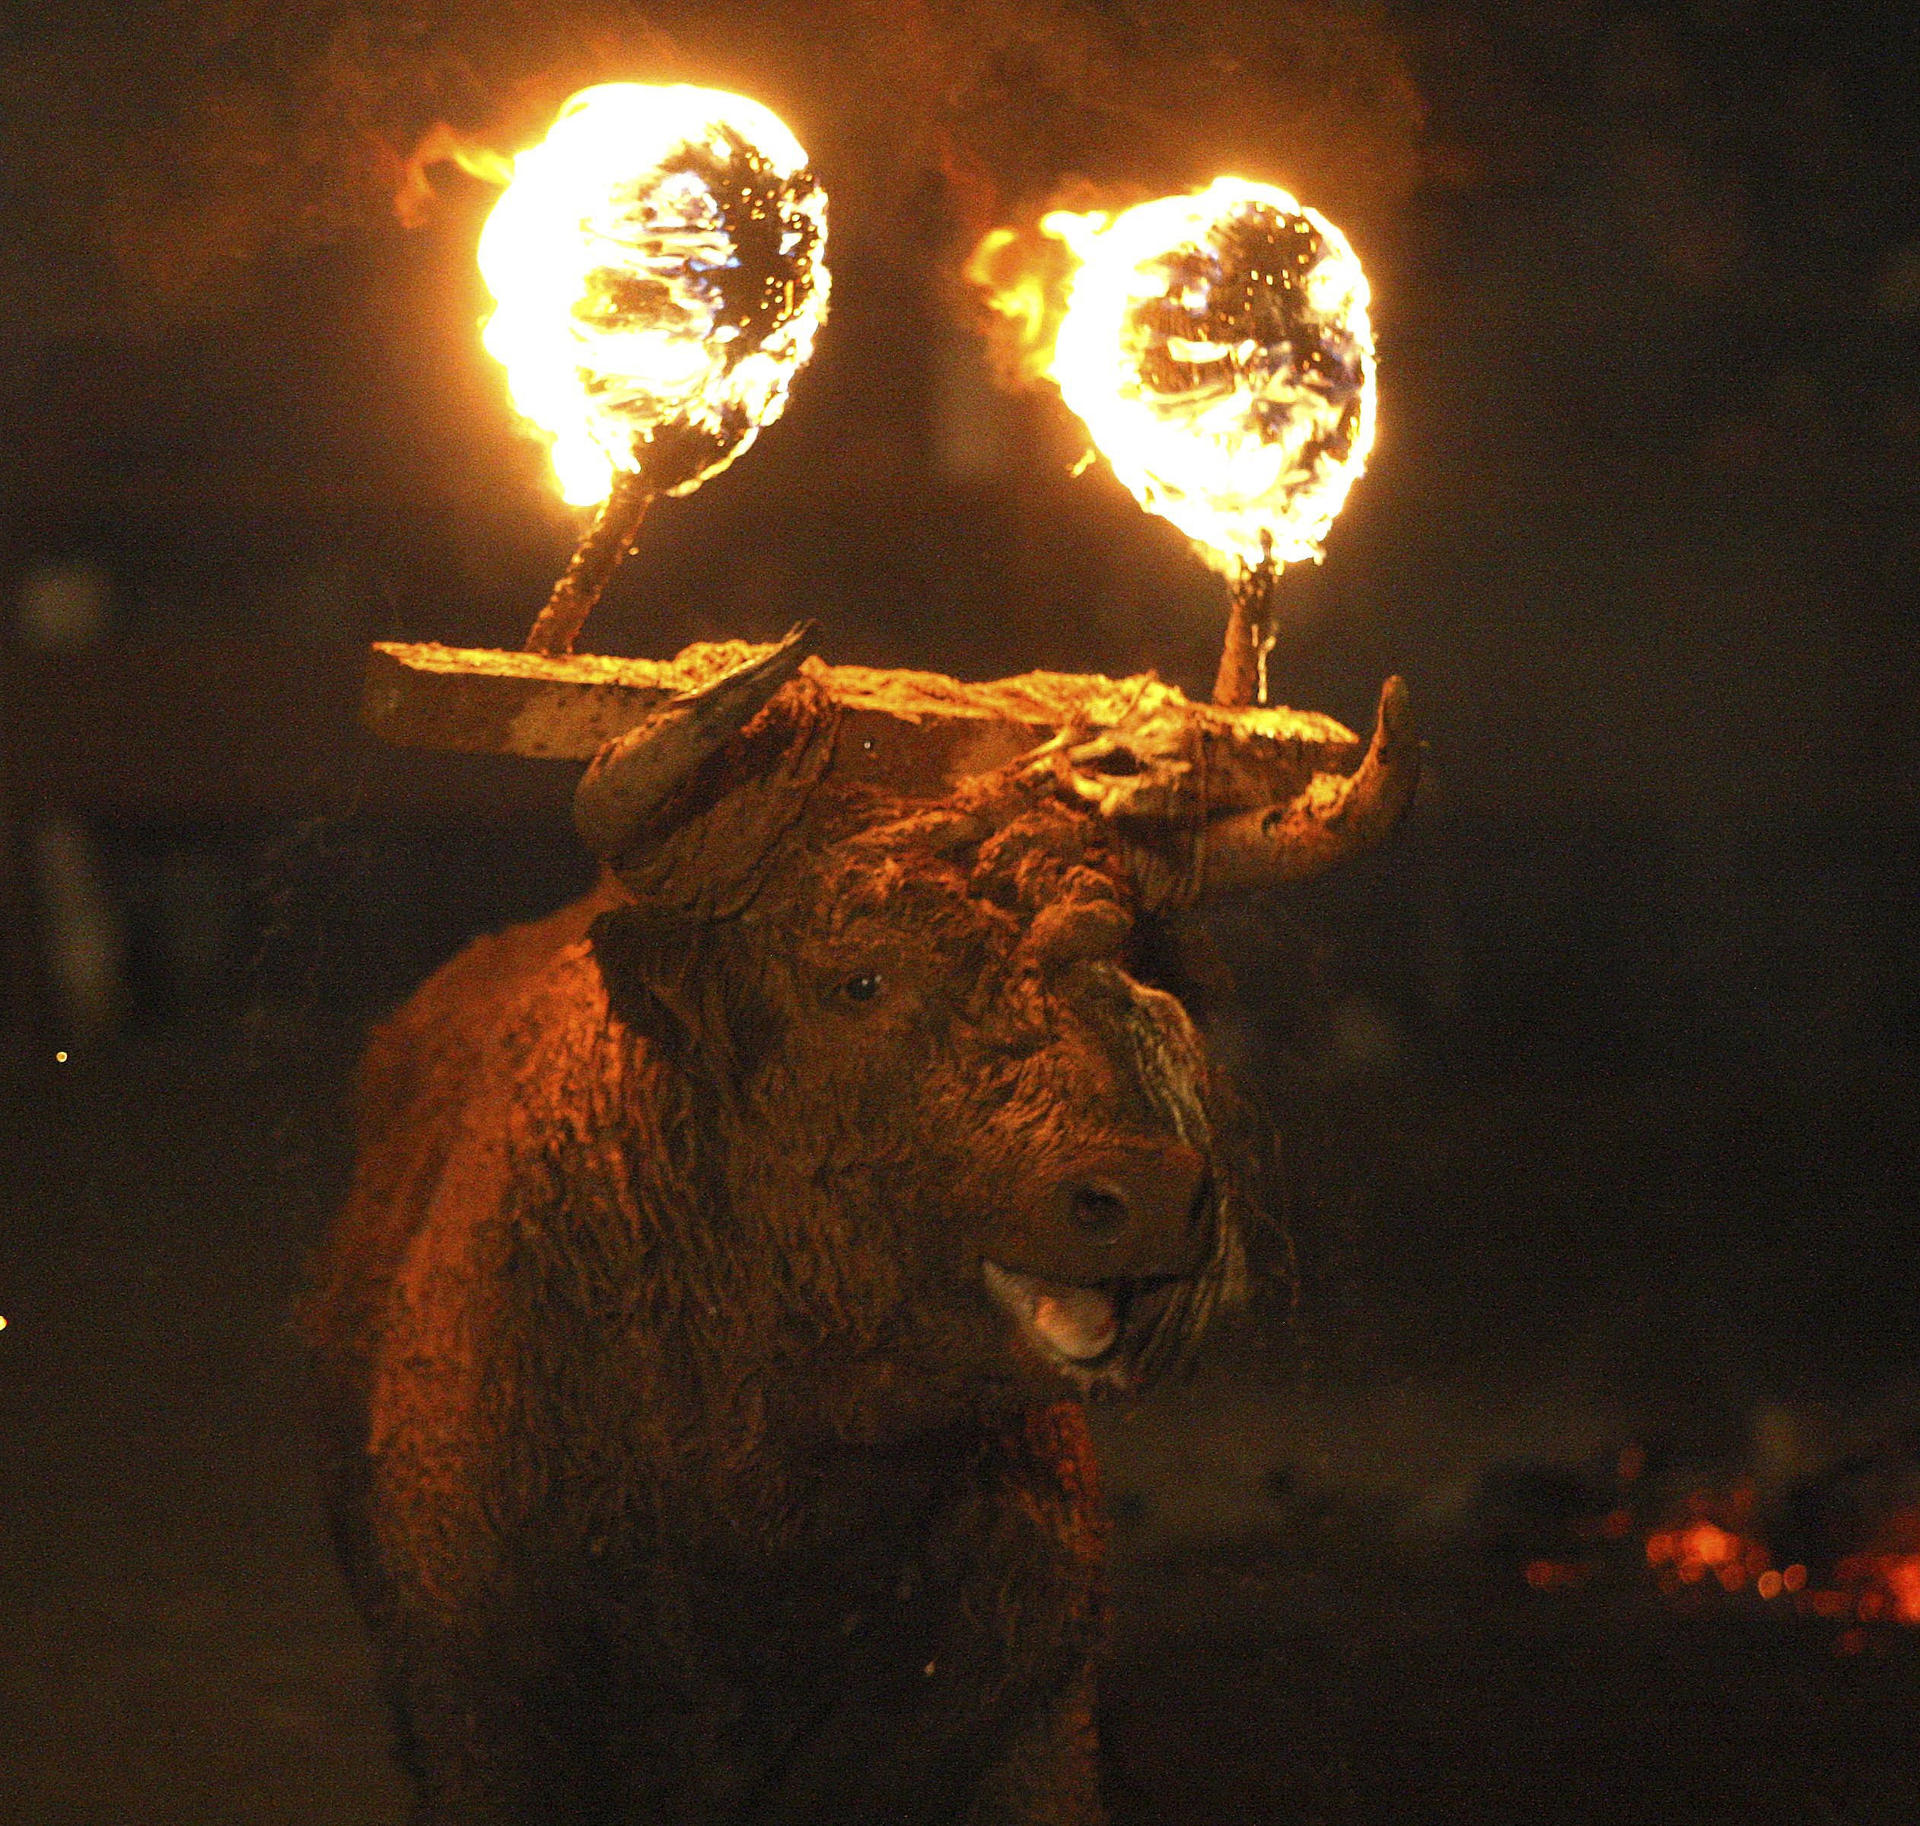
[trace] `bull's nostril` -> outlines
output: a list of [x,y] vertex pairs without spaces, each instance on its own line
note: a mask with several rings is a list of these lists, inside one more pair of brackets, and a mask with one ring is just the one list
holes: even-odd
[[1081,1186],[1074,1189],[1070,1198],[1070,1209],[1077,1223],[1092,1235],[1103,1238],[1115,1237],[1126,1224],[1129,1214],[1128,1204],[1120,1194],[1108,1188],[1096,1186]]

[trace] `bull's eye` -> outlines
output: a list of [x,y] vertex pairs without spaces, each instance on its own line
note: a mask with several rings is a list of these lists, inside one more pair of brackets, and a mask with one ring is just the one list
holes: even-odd
[[851,977],[843,983],[841,992],[847,1000],[859,1004],[870,1003],[878,996],[883,985],[882,977],[876,972],[862,972]]

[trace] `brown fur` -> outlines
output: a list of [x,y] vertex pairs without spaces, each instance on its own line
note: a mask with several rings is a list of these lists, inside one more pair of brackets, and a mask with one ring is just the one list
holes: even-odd
[[1090,1676],[1102,1629],[1101,1505],[1076,1388],[983,1292],[981,1259],[1072,1282],[1096,1248],[1062,1216],[1061,1187],[1203,1156],[1209,1174],[1192,1214],[1137,1224],[1113,1244],[1115,1276],[1185,1276],[1152,1340],[1156,1359],[1195,1330],[1237,1266],[1238,1194],[1220,1104],[1177,1003],[1123,974],[1129,888],[1090,815],[1053,803],[965,818],[821,793],[735,918],[685,920],[634,907],[618,889],[468,949],[374,1035],[360,1079],[360,1171],[304,1314],[320,1371],[338,1537],[379,1645],[422,1823],[621,1821],[1021,1822],[1089,1826],[1098,1820]]

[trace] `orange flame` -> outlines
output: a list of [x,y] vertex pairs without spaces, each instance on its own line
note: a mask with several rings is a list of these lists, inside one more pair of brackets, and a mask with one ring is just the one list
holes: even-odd
[[976,245],[962,270],[966,281],[977,289],[988,309],[1001,319],[1001,334],[994,341],[995,353],[1002,358],[1003,379],[1021,384],[1048,377],[1073,272],[1078,262],[1061,239],[1002,227],[989,230]]
[[[732,462],[785,407],[792,378],[811,353],[827,304],[825,194],[811,176],[803,148],[775,114],[750,98],[684,85],[606,84],[583,91],[567,101],[546,141],[515,158],[511,183],[489,216],[479,244],[479,266],[497,304],[484,332],[484,346],[506,367],[512,403],[548,442],[563,498],[587,506],[606,498],[617,470],[633,470],[655,432],[676,425],[700,432],[713,459],[666,490],[683,495]],[[755,307],[743,314],[725,303],[730,278],[744,278],[738,226],[720,192],[729,184],[741,199],[740,214],[772,242],[776,266],[751,281]]]
[[444,121],[435,121],[427,128],[401,166],[401,177],[393,199],[394,212],[403,227],[416,230],[425,224],[435,197],[429,172],[434,165],[450,163],[468,175],[502,187],[512,179],[513,161],[479,142],[471,140]]

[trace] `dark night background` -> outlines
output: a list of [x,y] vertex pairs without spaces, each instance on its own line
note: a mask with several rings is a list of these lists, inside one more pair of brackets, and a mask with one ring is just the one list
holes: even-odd
[[1382,440],[1317,569],[1288,574],[1276,695],[1365,727],[1381,676],[1406,674],[1432,759],[1399,843],[1341,880],[1217,915],[1241,996],[1211,1022],[1287,1149],[1298,1300],[1272,1294],[1195,1382],[1105,1426],[1123,1608],[1105,1727],[1118,1820],[1892,1823],[1920,1818],[1920,1649],[1897,1627],[1850,1634],[1746,1600],[1666,1602],[1626,1553],[1572,1590],[1530,1590],[1521,1563],[1566,1555],[1629,1444],[1646,1452],[1636,1528],[1699,1489],[1752,1483],[1765,1529],[1815,1559],[1847,1515],[1919,1513],[1914,1073],[1920,1042],[1920,141],[1912,137],[1920,27],[1903,8],[1604,0],[942,5],[288,4],[257,0],[37,7],[0,13],[0,1518],[0,1821],[359,1822],[399,1817],[359,1635],[322,1543],[284,1314],[345,1170],[340,1098],[358,1034],[468,934],[555,904],[586,878],[565,819],[566,768],[378,752],[351,720],[359,653],[372,637],[516,646],[574,538],[478,344],[473,245],[493,192],[442,163],[410,228],[393,204],[434,121],[511,151],[590,80],[701,80],[750,91],[786,116],[833,196],[834,315],[785,419],[725,476],[658,513],[584,644],[664,657],[692,638],[769,636],[814,613],[828,658],[990,677],[1040,666],[1211,681],[1222,589],[1096,465],[1054,396],[1000,391],[958,269],[976,234],[1066,194],[1153,195],[1230,168],[1287,184],[1346,228],[1374,280]]

